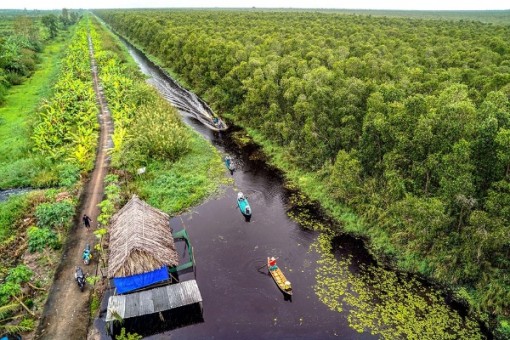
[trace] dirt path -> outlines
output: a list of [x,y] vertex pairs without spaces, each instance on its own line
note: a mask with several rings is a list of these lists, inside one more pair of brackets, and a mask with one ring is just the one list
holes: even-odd
[[[97,204],[103,199],[104,185],[104,179],[108,166],[107,150],[111,145],[112,124],[110,112],[108,111],[102,90],[98,83],[97,68],[94,57],[93,47],[89,36],[89,46],[94,83],[97,99],[102,112],[99,116],[100,124],[100,135],[94,170],[89,181],[86,185],[80,200],[79,215],[75,217],[74,225],[68,236],[60,264],[55,274],[54,281],[49,294],[40,323],[35,336],[36,339],[86,339],[90,312],[89,309],[90,287],[86,287],[84,293],[80,291],[74,279],[75,269],[77,265],[81,266],[88,275],[96,275],[96,263],[92,262],[89,266],[84,266],[81,260],[82,252],[87,243],[93,245],[96,240],[92,231],[96,228],[99,211]],[[81,218],[85,213],[92,218],[91,230],[86,230],[81,223]]]

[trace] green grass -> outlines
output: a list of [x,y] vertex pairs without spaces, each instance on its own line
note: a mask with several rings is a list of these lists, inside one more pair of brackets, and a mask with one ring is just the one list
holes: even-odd
[[[136,193],[149,204],[173,215],[199,203],[207,197],[217,191],[221,184],[228,183],[225,167],[220,154],[212,145],[196,132],[192,131],[189,135],[191,139],[190,144],[191,150],[174,162],[168,161],[159,161],[151,159],[146,167],[146,172],[140,175],[136,175],[124,190],[128,192],[128,197],[132,193]],[[138,71],[138,67],[131,57],[126,47],[122,45],[119,39],[111,33],[106,31],[106,26],[97,26],[103,31],[102,38],[104,46],[110,51],[115,51],[121,60],[125,60]],[[182,128],[191,129],[183,124]],[[156,88],[150,90],[156,92]],[[114,47],[115,43],[119,46]],[[139,79],[134,81],[142,81]],[[169,103],[164,103],[169,106]]]
[[29,126],[31,118],[42,100],[51,94],[51,84],[58,73],[61,57],[69,35],[62,32],[62,36],[52,43],[47,45],[41,55],[41,61],[34,74],[21,85],[10,88],[6,97],[4,105],[0,109],[0,154],[0,189],[33,185],[33,179],[38,173],[41,166],[36,160],[36,155],[30,154],[30,135]]
[[154,162],[149,165],[145,174],[139,175],[132,184],[141,197],[151,205],[171,214],[174,214],[196,204],[217,190],[219,184],[226,183],[225,169],[219,152],[198,134],[193,132],[192,147],[191,151],[174,163]]
[[0,245],[14,230],[14,226],[17,220],[18,222],[23,215],[24,215],[26,210],[29,203],[28,196],[26,195],[18,195],[11,197],[6,201],[0,203]]

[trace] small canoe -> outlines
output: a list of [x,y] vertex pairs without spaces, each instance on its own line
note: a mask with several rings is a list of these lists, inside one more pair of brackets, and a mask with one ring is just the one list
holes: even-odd
[[251,208],[247,199],[243,194],[244,193],[240,192],[238,194],[237,203],[239,208],[241,212],[244,216],[251,216],[252,213]]
[[228,155],[225,159],[225,162],[227,169],[231,171],[232,173],[235,169],[235,165],[231,157],[229,156]]
[[271,267],[269,263],[270,263],[270,258],[268,257],[267,259],[269,272],[273,278],[275,282],[279,288],[284,294],[291,295],[293,294],[291,284],[286,278],[278,266],[275,266],[275,268]]

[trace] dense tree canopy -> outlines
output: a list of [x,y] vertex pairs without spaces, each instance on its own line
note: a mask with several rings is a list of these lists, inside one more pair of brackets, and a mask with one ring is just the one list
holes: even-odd
[[306,171],[320,174],[331,196],[357,213],[365,222],[364,234],[389,240],[386,250],[395,254],[401,268],[422,273],[444,282],[460,284],[479,289],[474,296],[476,306],[509,317],[510,311],[510,122],[510,26],[501,26],[472,21],[461,22],[304,12],[210,11],[98,11],[99,15],[115,29],[158,58],[208,101],[219,112],[226,113],[238,124],[251,129],[287,151],[287,161]]

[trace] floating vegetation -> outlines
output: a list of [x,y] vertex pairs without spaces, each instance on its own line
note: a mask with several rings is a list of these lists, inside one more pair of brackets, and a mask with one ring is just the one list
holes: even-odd
[[310,230],[325,232],[331,232],[331,229],[315,217],[317,211],[317,207],[310,203],[311,201],[306,195],[296,189],[291,183],[287,182],[286,187],[290,192],[288,196],[288,205],[289,209],[286,214],[293,220],[297,222],[300,226]]
[[253,143],[252,139],[251,138],[245,131],[241,130],[233,133],[232,134],[232,138],[235,143],[240,147],[244,147]]
[[388,339],[478,339],[482,338],[479,326],[473,318],[460,316],[458,312],[449,307],[440,293],[425,286],[413,277],[396,273],[379,267],[362,265],[360,271],[354,275],[349,269],[352,261],[351,257],[338,260],[332,250],[332,242],[334,235],[323,232],[311,246],[310,249],[320,254],[316,276],[316,282],[315,291],[320,300],[332,310],[339,312],[346,311],[350,327],[361,333],[366,332]]
[[249,159],[251,160],[255,160],[264,161],[267,159],[266,155],[261,151],[263,150],[257,149],[249,155]]

